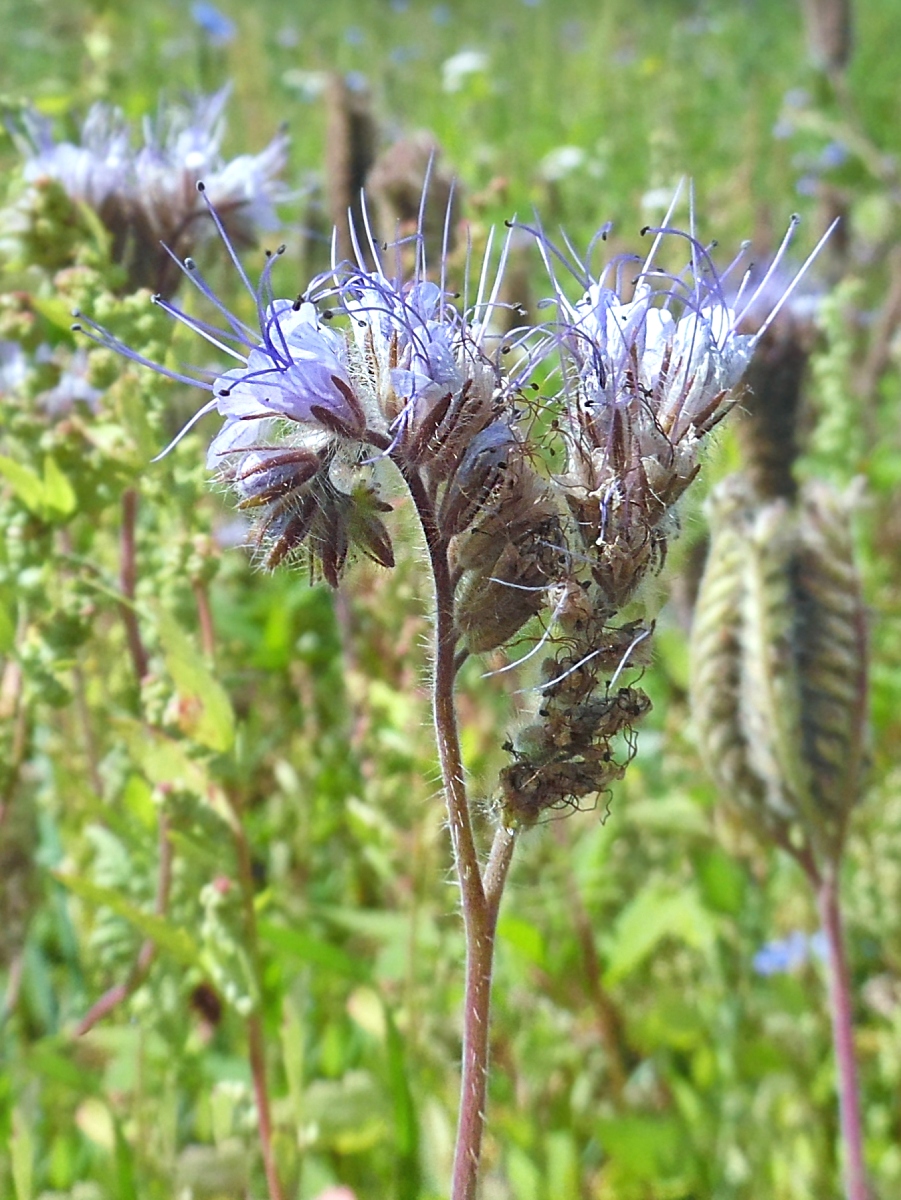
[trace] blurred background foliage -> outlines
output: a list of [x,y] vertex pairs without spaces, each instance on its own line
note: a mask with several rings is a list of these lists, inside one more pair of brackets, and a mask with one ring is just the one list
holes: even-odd
[[[260,1033],[266,1047],[278,1163],[291,1197],[438,1198],[445,1193],[455,1118],[463,948],[428,723],[428,584],[411,521],[393,573],[360,561],[336,595],[301,572],[256,573],[234,541],[233,516],[207,484],[199,435],[150,464],[197,399],[116,361],[96,411],[77,403],[61,416],[1,383],[0,718],[0,979],[5,983],[0,1062],[0,1196],[89,1200],[263,1196],[248,1045]],[[684,173],[695,180],[701,236],[772,250],[794,209],[804,216],[799,256],[836,212],[844,221],[817,270],[834,289],[819,315],[802,471],[843,484],[864,477],[858,532],[873,654],[871,784],[854,822],[844,878],[870,1169],[880,1198],[901,1188],[901,607],[901,513],[899,184],[901,15],[894,0],[860,2],[847,66],[815,36],[828,4],[802,9],[773,0],[494,0],[339,0],[221,4],[218,26],[205,5],[0,0],[0,77],[8,106],[28,99],[67,131],[95,99],[111,100],[136,121],[167,98],[232,82],[227,152],[259,151],[283,122],[292,138],[277,288],[290,295],[328,258],[327,101],[330,72],[367,99],[383,144],[428,128],[460,182],[476,246],[491,223],[533,210],[582,245],[610,218],[614,249],[632,246]],[[738,463],[737,442],[726,431],[682,514],[684,534],[661,583],[656,662],[644,681],[655,705],[624,783],[590,811],[551,821],[523,838],[500,920],[485,1200],[798,1200],[838,1195],[834,1074],[814,909],[797,868],[737,827],[707,781],[688,720],[686,633],[693,575],[705,541],[700,493]],[[52,389],[75,343],[67,325],[76,304],[139,346],[166,348],[173,331],[145,295],[111,302],[102,269],[56,273],[6,254],[0,339],[50,347],[42,387]],[[485,662],[468,664],[461,699],[467,765],[487,800],[528,671],[484,679]],[[122,599],[123,511],[136,504],[135,602]],[[10,138],[0,144],[9,203],[15,201],[19,160]],[[226,294],[235,284],[218,251],[207,252],[210,274]],[[110,1011],[78,1037],[79,1024],[103,996]],[[135,672],[134,627],[147,657],[143,681]]]

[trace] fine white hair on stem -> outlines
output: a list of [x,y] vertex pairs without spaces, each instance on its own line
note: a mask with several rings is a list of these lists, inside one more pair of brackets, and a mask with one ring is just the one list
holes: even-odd
[[[528,661],[543,649],[550,639],[552,626],[561,615],[564,610],[568,598],[565,590],[557,603],[549,622],[540,639],[530,651],[520,658],[494,670],[485,673],[480,677],[488,678],[508,672]],[[512,584],[506,584],[521,590],[538,591],[546,590],[546,588],[529,588],[524,585]],[[507,582],[492,577],[491,582],[503,583]]]
[[653,631],[654,626],[652,625],[643,630],[634,637],[632,641],[623,654],[617,667],[613,675],[608,684],[608,689],[612,689],[616,684],[622,672],[626,667],[630,655],[635,648],[643,641],[650,637]]

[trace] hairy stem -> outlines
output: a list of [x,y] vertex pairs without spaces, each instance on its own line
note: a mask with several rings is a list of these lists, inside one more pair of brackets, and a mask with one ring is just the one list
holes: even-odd
[[437,525],[433,502],[418,472],[403,471],[420,519],[431,564],[435,593],[435,655],[433,689],[433,717],[455,867],[461,894],[466,950],[462,1077],[460,1101],[450,1200],[475,1200],[485,1116],[489,1052],[490,999],[497,914],[515,843],[514,833],[499,828],[483,875],[479,862],[465,781],[454,694],[456,676],[466,655],[459,651],[454,602],[455,583],[449,566],[448,543]]
[[499,906],[515,844],[515,835],[509,830],[498,828],[483,879],[485,901],[480,912],[466,926],[467,952],[464,1013],[463,1062],[459,1116],[455,1151],[451,1200],[476,1200],[481,1147],[485,1118],[490,1042],[490,1003],[496,928]]
[[863,1130],[852,1015],[851,983],[844,945],[837,871],[830,866],[823,873],[817,891],[819,915],[828,946],[830,985],[830,1001],[834,1047],[837,1067],[841,1133],[844,1151],[844,1165],[847,1200],[868,1200],[870,1193],[867,1185],[863,1151]]

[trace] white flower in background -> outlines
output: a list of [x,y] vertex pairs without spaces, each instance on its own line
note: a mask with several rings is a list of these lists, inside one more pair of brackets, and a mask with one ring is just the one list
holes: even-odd
[[442,87],[444,92],[451,94],[460,91],[468,79],[472,76],[486,72],[489,65],[489,57],[485,52],[474,50],[465,50],[459,52],[448,59],[442,64]]

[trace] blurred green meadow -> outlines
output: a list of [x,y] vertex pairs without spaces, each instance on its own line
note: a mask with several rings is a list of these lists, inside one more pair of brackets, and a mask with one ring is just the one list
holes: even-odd
[[[335,592],[300,569],[261,573],[229,539],[230,508],[206,482],[204,425],[160,463],[150,463],[198,401],[182,387],[152,394],[123,363],[97,413],[78,406],[62,421],[22,408],[0,381],[0,451],[6,464],[0,489],[0,948],[0,1196],[5,1200],[235,1200],[266,1195],[249,1061],[248,1014],[257,1013],[269,1071],[276,1157],[291,1200],[437,1200],[447,1194],[459,1079],[463,943],[429,722],[428,580],[411,518],[392,573],[360,560]],[[800,7],[771,0],[495,0],[332,0],[218,5],[234,36],[215,38],[184,4],[0,0],[0,87],[7,108],[29,100],[68,137],[92,101],[110,100],[137,123],[165,98],[231,85],[226,153],[259,152],[283,123],[291,137],[282,228],[263,245],[288,244],[274,285],[291,296],[327,261],[325,89],[331,72],[368,91],[381,143],[427,128],[459,182],[474,241],[515,213],[565,230],[579,248],[609,219],[615,250],[642,248],[638,230],[661,217],[680,177],[693,179],[699,232],[728,262],[742,238],[771,253],[797,210],[799,262],[836,212],[844,222],[816,268],[833,293],[818,319],[800,473],[862,488],[856,529],[870,623],[872,675],[869,789],[854,818],[843,878],[869,1163],[876,1198],[901,1195],[901,426],[898,397],[901,362],[901,12],[894,0],[865,0],[854,9],[854,55],[832,77],[813,56]],[[500,918],[483,1200],[820,1200],[841,1195],[834,1076],[823,962],[809,946],[818,919],[798,868],[736,824],[708,781],[693,735],[687,702],[689,577],[704,544],[703,492],[739,463],[737,439],[725,430],[681,513],[683,533],[658,584],[656,658],[643,683],[655,703],[624,781],[588,811],[561,815],[523,836]],[[460,703],[467,768],[486,809],[530,673],[482,676],[505,661],[499,652],[466,664]],[[68,350],[71,283],[6,253],[0,265],[0,343],[19,337],[17,295],[37,296],[28,336]],[[150,664],[140,688],[130,661],[120,579],[122,496],[137,495],[135,612]],[[169,324],[144,295],[97,315],[164,343]],[[5,204],[18,196],[20,155],[0,131]],[[203,259],[223,295],[240,291],[214,243]],[[124,994],[86,1034],[75,1033],[91,1007],[118,985]],[[242,255],[254,277],[263,253]],[[181,336],[176,360],[195,349]]]

